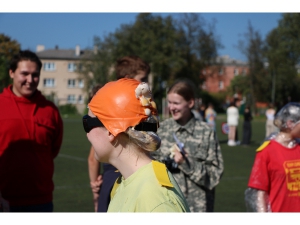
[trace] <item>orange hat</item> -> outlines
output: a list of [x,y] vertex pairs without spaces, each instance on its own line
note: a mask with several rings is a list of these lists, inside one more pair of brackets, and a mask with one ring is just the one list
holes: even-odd
[[153,103],[150,89],[147,83],[140,83],[139,81],[132,79],[124,78],[116,81],[110,82],[103,86],[92,99],[88,105],[93,114],[103,123],[107,130],[108,130],[115,136],[120,133],[125,131],[129,127],[133,127],[146,120],[152,119],[158,126],[157,111],[154,101]]

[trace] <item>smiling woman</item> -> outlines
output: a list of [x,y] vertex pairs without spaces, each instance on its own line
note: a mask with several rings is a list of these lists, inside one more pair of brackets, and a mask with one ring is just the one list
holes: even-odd
[[194,106],[195,98],[193,90],[194,86],[190,80],[179,80],[170,87],[167,93],[168,107],[171,113],[172,118],[166,120],[161,123],[158,133],[162,140],[161,146],[158,151],[153,153],[153,156],[165,162],[178,183],[186,198],[192,212],[209,212],[213,211],[214,201],[214,194],[216,185],[218,184],[224,169],[221,151],[216,135],[215,130],[206,123],[202,122],[195,118],[191,110]]
[[172,175],[163,164],[151,158],[150,152],[157,150],[159,148],[161,141],[156,132],[159,125],[156,106],[152,99],[151,91],[147,83],[140,83],[138,80],[124,78],[113,82],[109,82],[98,91],[89,104],[89,108],[88,115],[83,117],[83,125],[89,139],[95,151],[95,156],[98,161],[111,164],[119,170],[122,176],[117,179],[112,191],[108,212],[189,212],[189,209],[181,191]]

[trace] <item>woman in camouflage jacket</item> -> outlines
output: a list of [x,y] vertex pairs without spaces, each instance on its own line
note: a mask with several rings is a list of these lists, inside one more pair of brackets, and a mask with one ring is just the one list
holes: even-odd
[[189,80],[180,80],[173,84],[169,89],[167,93],[168,107],[172,117],[160,123],[160,127],[158,130],[158,134],[162,140],[160,149],[153,156],[166,163],[167,167],[172,173],[184,194],[192,212],[212,212],[214,204],[215,188],[219,182],[224,170],[223,160],[221,151],[215,131],[206,123],[195,119],[191,111],[194,106],[195,98],[194,96],[193,85]]

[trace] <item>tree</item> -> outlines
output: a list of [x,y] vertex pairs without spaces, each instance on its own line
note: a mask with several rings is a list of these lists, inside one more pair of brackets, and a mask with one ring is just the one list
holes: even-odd
[[[242,53],[244,53],[247,58],[248,63],[249,67],[249,72],[244,81],[245,85],[249,85],[249,89],[244,89],[244,93],[251,98],[248,104],[251,104],[255,112],[257,111],[256,106],[256,101],[267,101],[268,97],[267,93],[272,93],[268,91],[271,90],[270,85],[270,78],[264,67],[265,58],[264,54],[265,48],[265,43],[261,36],[259,32],[254,29],[249,21],[248,27],[248,31],[244,34],[245,39],[239,41],[239,47]],[[249,90],[249,93],[245,92]]]
[[299,25],[300,21],[300,13],[287,13],[282,15],[277,27],[271,31],[268,35],[266,39],[267,45],[266,54],[269,64],[269,70],[272,75],[274,85],[273,90],[275,98],[276,103],[280,106],[287,103],[289,101],[300,101],[300,92],[298,86],[299,77],[298,77],[296,69],[296,65],[299,64],[300,58],[300,45],[299,41],[300,35],[300,29]]
[[113,60],[111,58],[111,53],[110,46],[108,41],[106,42],[102,40],[102,39],[98,37],[94,37],[94,49],[87,49],[84,55],[81,60],[77,63],[76,70],[80,78],[84,79],[86,85],[85,86],[87,92],[89,93],[94,86],[98,84],[104,84],[113,79],[113,77],[109,76],[111,68],[113,64]]
[[13,56],[19,52],[20,48],[20,44],[15,40],[11,40],[11,38],[10,37],[5,35],[6,34],[0,34],[0,92],[2,92],[3,88],[5,88],[11,81],[10,82],[9,71],[9,63]]
[[[189,78],[199,87],[201,81],[200,76],[200,72],[207,64],[211,63],[213,58],[217,55],[217,50],[220,46],[219,42],[214,33],[213,26],[207,25],[203,19],[197,14],[182,14],[180,18],[176,20],[171,16],[164,17],[148,13],[141,13],[136,17],[136,21],[131,24],[124,24],[113,33],[108,34],[104,39],[96,38],[95,44],[99,51],[94,58],[99,57],[90,64],[95,68],[101,68],[107,72],[110,67],[115,63],[117,59],[127,55],[137,55],[150,64],[151,68],[152,80],[149,81],[152,86],[152,91],[159,110],[161,105],[160,103],[166,92],[165,88],[175,80],[182,77]],[[105,76],[105,73],[94,73],[94,79],[99,79],[99,77]]]

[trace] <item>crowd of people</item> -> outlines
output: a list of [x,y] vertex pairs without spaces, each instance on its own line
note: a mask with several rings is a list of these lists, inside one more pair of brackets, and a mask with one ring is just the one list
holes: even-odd
[[[91,145],[88,160],[88,172],[93,198],[95,212],[214,212],[215,190],[220,181],[224,172],[224,162],[216,130],[216,120],[217,114],[212,103],[200,106],[199,111],[195,114],[195,85],[188,79],[177,79],[168,89],[166,95],[171,118],[160,121],[157,108],[147,81],[150,70],[149,64],[136,56],[127,56],[117,60],[115,68],[117,80],[95,86],[92,91],[88,103],[88,113],[82,117],[83,128]],[[20,52],[11,61],[9,72],[12,82],[0,95],[0,107],[5,110],[0,111],[2,125],[0,131],[0,211],[9,212],[53,212],[53,189],[54,159],[58,155],[63,139],[63,123],[58,109],[53,103],[45,98],[37,88],[39,82],[42,63],[35,53],[26,50]],[[276,114],[272,106],[266,111],[266,141],[258,148],[245,194],[247,210],[255,212],[300,212],[299,180],[300,148],[298,138],[300,138],[300,103],[288,103]],[[226,112],[229,130],[227,145],[232,146],[238,145],[237,129],[239,121],[238,101],[232,101]],[[251,127],[252,115],[250,107],[246,106],[243,113],[244,120],[242,144],[248,146],[251,142]],[[103,170],[100,174],[100,166]]]

